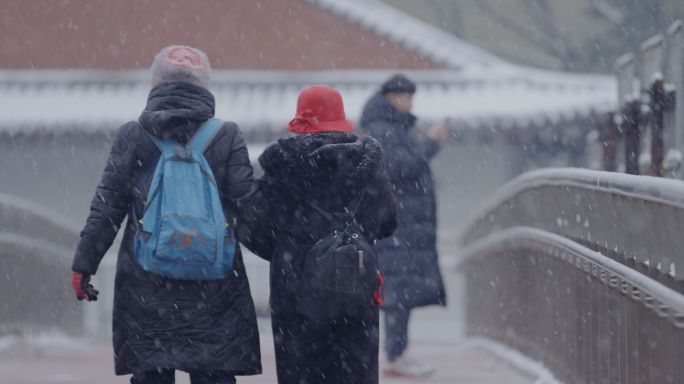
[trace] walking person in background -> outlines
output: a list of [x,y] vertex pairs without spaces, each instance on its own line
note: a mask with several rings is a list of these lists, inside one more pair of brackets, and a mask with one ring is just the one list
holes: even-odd
[[152,87],[144,110],[139,119],[125,124],[118,130],[106,167],[91,204],[91,209],[74,257],[72,285],[79,300],[96,301],[98,293],[89,281],[116,236],[123,219],[128,216],[118,257],[114,291],[113,332],[115,371],[117,375],[133,374],[131,383],[174,383],[175,370],[187,371],[193,384],[235,384],[235,375],[252,375],[261,373],[259,342],[255,311],[241,254],[234,237],[235,201],[249,192],[253,179],[246,148],[237,125],[214,119],[214,96],[207,90],[210,74],[209,61],[203,52],[187,46],[169,46],[156,56],[152,65]]
[[396,75],[384,83],[379,91],[365,105],[361,121],[363,131],[378,140],[383,148],[385,165],[397,200],[399,225],[393,236],[378,243],[377,250],[380,261],[380,269],[385,278],[385,301],[382,307],[385,313],[385,347],[388,363],[384,372],[385,376],[415,378],[430,376],[434,369],[427,364],[410,358],[404,354],[408,344],[408,324],[412,308],[430,305],[446,305],[445,292],[439,267],[436,246],[436,199],[429,161],[437,152],[447,133],[447,122],[433,127],[425,136],[415,128],[416,117],[411,112],[413,95],[416,89],[415,84],[403,75]]
[[378,306],[382,299],[380,289],[382,278],[377,271],[377,258],[372,245],[375,240],[391,235],[396,226],[395,201],[384,169],[380,145],[372,137],[360,138],[351,133],[354,123],[346,119],[341,96],[337,90],[324,86],[313,86],[300,93],[296,116],[287,127],[295,136],[282,139],[268,147],[259,159],[264,175],[256,184],[255,195],[240,201],[239,206],[243,220],[238,230],[239,239],[255,253],[270,260],[271,309],[278,381],[282,384],[378,384]]

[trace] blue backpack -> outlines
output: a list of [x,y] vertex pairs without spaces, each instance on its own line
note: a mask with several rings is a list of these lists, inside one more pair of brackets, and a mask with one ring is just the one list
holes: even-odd
[[135,257],[144,270],[174,279],[193,280],[208,280],[225,278],[231,272],[237,247],[233,231],[226,219],[222,206],[217,184],[212,171],[203,154],[223,125],[222,120],[210,119],[201,126],[187,145],[183,146],[175,142],[152,137],[162,152],[155,170],[146,201],[142,220],[140,220],[134,242]]

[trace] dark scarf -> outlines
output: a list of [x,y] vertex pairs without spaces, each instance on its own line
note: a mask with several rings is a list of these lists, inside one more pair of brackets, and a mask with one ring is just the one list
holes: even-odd
[[187,143],[202,123],[208,119],[214,117],[215,105],[214,96],[205,88],[185,82],[167,82],[154,87],[149,94],[147,104],[139,119],[140,125],[152,135],[182,143]]

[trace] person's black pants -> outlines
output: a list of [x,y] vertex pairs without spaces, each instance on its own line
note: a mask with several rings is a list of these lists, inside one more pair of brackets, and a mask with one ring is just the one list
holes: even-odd
[[389,361],[394,361],[403,354],[407,347],[408,343],[408,326],[410,315],[410,308],[397,307],[384,310],[385,314],[384,323],[385,321],[385,351]]
[[272,318],[278,383],[283,384],[378,384],[378,321],[379,313],[375,312],[369,322],[363,322],[357,319],[334,321],[313,321],[292,311],[286,312],[283,310],[275,312]]
[[[133,384],[175,384],[175,371],[172,369],[164,369],[162,370],[155,370],[134,374],[130,381]],[[226,375],[223,373],[215,373],[200,371],[192,371],[189,372],[191,384],[236,384],[235,376]]]

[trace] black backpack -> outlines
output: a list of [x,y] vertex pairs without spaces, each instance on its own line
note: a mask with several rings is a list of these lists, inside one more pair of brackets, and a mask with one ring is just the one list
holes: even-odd
[[[311,201],[305,199],[301,199],[323,216],[331,224],[325,235],[319,239],[305,255],[304,265],[296,283],[297,311],[309,318],[317,320],[330,320],[355,319],[365,321],[371,321],[382,301],[381,291],[382,277],[378,270],[378,258],[373,246],[365,237],[355,218],[356,213],[364,197],[364,192],[351,204],[351,209],[344,207],[342,211],[330,213]],[[291,188],[280,185],[296,193]]]
[[297,284],[297,311],[312,319],[357,319],[370,321],[377,310],[379,298],[378,292],[380,280],[378,269],[378,257],[372,245],[365,237],[354,216],[363,198],[363,193],[353,205],[353,209],[344,208],[344,212],[329,213],[311,202],[307,202],[331,223],[327,234],[315,243],[305,256],[304,266]]

